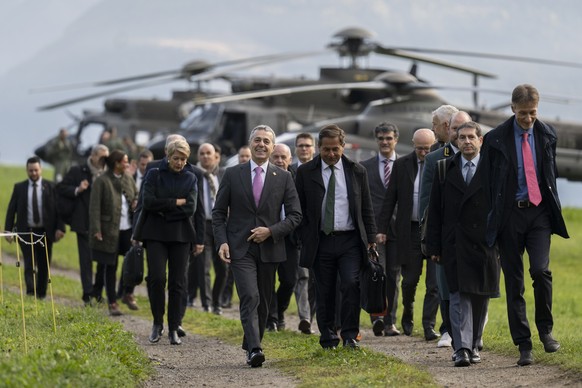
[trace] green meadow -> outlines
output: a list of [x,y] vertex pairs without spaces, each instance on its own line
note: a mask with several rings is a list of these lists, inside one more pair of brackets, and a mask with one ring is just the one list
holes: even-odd
[[[16,266],[1,265],[0,334],[0,386],[16,387],[29,386],[125,386],[137,386],[154,371],[147,357],[131,339],[131,335],[123,331],[120,325],[110,321],[105,314],[106,310],[70,306],[81,306],[81,284],[75,280],[53,276],[52,289],[58,303],[54,309],[49,301],[35,303],[31,298],[21,298],[18,292],[22,279]],[[365,349],[361,352],[351,352],[341,349],[336,352],[323,351],[318,347],[317,336],[306,336],[288,331],[265,336],[265,346],[269,348],[269,356],[276,360],[274,364],[306,386],[428,386],[435,385],[431,376],[394,358]],[[529,276],[526,282],[526,296],[534,344],[534,352],[537,363],[555,364],[566,371],[582,374],[582,357],[578,350],[582,348],[582,308],[578,302],[582,281],[582,244],[580,238],[582,231],[582,210],[565,208],[564,213],[571,237],[568,241],[557,237],[553,238],[551,264],[554,282],[554,334],[562,345],[561,351],[550,355],[545,353],[537,338],[537,331],[533,322],[533,293]],[[518,351],[512,343],[508,328],[502,278],[501,298],[491,300],[484,341],[488,350],[514,357],[517,361]],[[192,310],[185,316],[184,325],[188,331],[202,335],[222,338],[226,342],[238,346],[242,333],[240,322]],[[70,233],[53,247],[53,268],[78,269],[75,233]],[[24,167],[0,167],[0,215],[5,215],[13,184],[26,178]],[[0,250],[1,255],[16,256],[16,246],[1,239]],[[424,293],[424,282],[422,278],[417,293],[417,301],[421,301]],[[136,315],[150,320],[148,309],[141,309]],[[421,317],[422,302],[415,304],[415,317]],[[362,326],[369,327],[369,319],[362,313]],[[422,337],[422,328],[416,325],[414,335]],[[139,305],[146,306],[148,301],[140,296]],[[289,313],[296,313],[294,297]],[[46,169],[44,176],[52,179],[52,171]]]

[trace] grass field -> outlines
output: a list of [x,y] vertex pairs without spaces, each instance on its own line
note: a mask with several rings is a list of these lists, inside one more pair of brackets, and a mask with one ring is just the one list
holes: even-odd
[[[33,351],[25,355],[22,345],[15,342],[21,335],[21,326],[18,321],[20,300],[6,293],[0,314],[0,334],[6,344],[0,345],[0,385],[20,386],[20,374],[9,371],[24,371],[38,377],[40,373],[56,376],[46,386],[68,385],[57,379],[62,368],[67,370],[70,386],[78,386],[77,381],[86,386],[131,386],[138,383],[149,371],[139,351],[115,348],[118,337],[109,334],[124,336],[119,327],[109,326],[108,320],[84,309],[70,309],[59,307],[59,324],[84,333],[93,333],[96,324],[104,326],[91,351],[97,359],[114,353],[114,359],[107,359],[101,364],[89,363],[91,369],[106,376],[107,384],[84,384],[86,370],[81,366],[83,359],[73,351],[80,345],[70,339],[79,337],[63,335],[55,342],[51,341],[52,317],[49,310],[42,310],[44,321],[37,330],[44,330],[31,341]],[[276,336],[279,346],[266,345],[276,350],[277,365],[302,381],[310,381],[310,386],[347,385],[364,385],[369,386],[430,385],[433,381],[425,373],[386,356],[366,351],[365,355],[340,352],[332,354],[319,350],[315,338],[288,333]],[[578,301],[582,283],[582,243],[580,239],[582,231],[582,210],[565,208],[564,213],[571,238],[566,240],[554,236],[552,244],[551,265],[554,282],[553,308],[555,324],[554,333],[563,346],[557,354],[547,355],[537,339],[537,329],[532,327],[536,362],[555,364],[566,370],[582,373],[582,357],[578,350],[582,348],[582,309]],[[502,297],[491,301],[484,340],[488,349],[517,358],[518,353],[511,341],[507,323],[504,288],[502,279]],[[211,315],[194,313],[187,315],[185,322],[191,330],[199,334],[219,337],[237,344],[242,335],[240,323]],[[78,268],[74,233],[67,233],[66,237],[54,246],[53,265],[64,268]],[[0,167],[0,215],[5,215],[13,184],[26,178],[24,168]],[[61,278],[55,285],[55,292],[59,297],[80,300],[80,286],[78,282]],[[531,281],[527,277],[525,297],[528,303],[528,316],[532,325],[534,314]],[[16,271],[4,269],[4,285],[18,286]],[[115,363],[116,368],[128,368],[128,375],[109,376],[110,371],[105,369],[105,364]],[[13,254],[16,246],[2,241],[0,247],[1,252]],[[417,301],[421,301],[424,293],[424,282],[422,278],[417,293]],[[421,317],[422,303],[416,302],[415,317]],[[362,326],[369,326],[367,315],[362,314]],[[346,363],[350,365],[358,365],[357,372],[344,367]],[[416,325],[414,334],[420,337],[422,328]],[[149,318],[148,312],[143,309],[137,313]],[[294,298],[289,312],[296,312]],[[132,359],[141,360],[142,365],[136,366]],[[30,306],[25,314],[33,314]],[[45,171],[45,176],[53,175]],[[143,299],[140,304],[147,305]]]

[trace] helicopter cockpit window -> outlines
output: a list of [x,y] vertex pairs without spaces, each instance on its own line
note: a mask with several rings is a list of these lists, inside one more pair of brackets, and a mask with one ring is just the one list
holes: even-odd
[[86,123],[85,125],[79,128],[77,149],[78,154],[82,156],[89,155],[93,145],[98,144],[102,133],[106,130],[106,126],[102,123]]
[[215,128],[223,109],[221,105],[213,104],[201,106],[196,106],[184,121],[180,125],[180,129],[189,131],[206,132],[210,133]]

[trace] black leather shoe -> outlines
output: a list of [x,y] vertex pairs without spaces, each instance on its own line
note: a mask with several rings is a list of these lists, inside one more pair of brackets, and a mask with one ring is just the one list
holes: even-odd
[[157,343],[160,339],[163,333],[163,326],[154,324],[152,328],[152,331],[150,336],[149,337],[149,342],[152,343]]
[[261,349],[255,349],[252,351],[247,353],[247,364],[252,368],[261,367],[262,365],[265,361],[265,356]]
[[405,321],[401,322],[403,331],[405,335],[410,336],[411,336],[413,329],[413,323],[411,322],[403,322]]
[[182,342],[176,330],[171,330],[173,331],[169,331],[168,336],[169,336],[170,344],[173,345],[180,345]]
[[474,348],[471,353],[470,356],[470,363],[474,364],[482,362],[481,361],[481,359],[480,354],[477,348]]
[[470,361],[469,351],[466,349],[462,348],[457,351],[454,363],[455,368],[456,367],[465,367],[470,366],[471,362]]
[[544,348],[545,352],[550,353],[556,352],[560,347],[560,345],[558,341],[554,339],[551,333],[546,333],[548,334],[540,334],[540,339],[544,346]]
[[436,339],[440,336],[431,328],[427,328],[425,329],[424,330],[424,334],[425,338],[427,341],[431,341]]
[[532,351],[530,350],[520,350],[520,357],[518,361],[517,360],[517,365],[522,366],[524,366],[529,365],[533,363],[533,358]]
[[310,321],[306,319],[302,319],[299,324],[298,328],[301,333],[309,335],[314,334],[312,330],[311,329],[311,323]]
[[376,319],[373,323],[372,329],[375,336],[383,336],[384,327],[384,323],[382,319]]
[[178,326],[177,331],[178,336],[181,337],[185,337],[186,335],[186,333],[183,327],[182,326]]

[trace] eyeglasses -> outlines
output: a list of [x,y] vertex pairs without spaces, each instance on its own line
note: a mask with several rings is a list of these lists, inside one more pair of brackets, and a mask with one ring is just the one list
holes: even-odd
[[384,137],[380,136],[376,138],[378,142],[387,141],[391,141],[395,139],[395,138],[391,136],[388,136]]
[[300,144],[295,146],[297,147],[295,148],[310,148],[314,145],[306,144]]
[[427,147],[422,147],[418,146],[420,147],[415,147],[415,150],[420,152],[423,151],[427,152],[430,151],[430,147],[429,146]]

